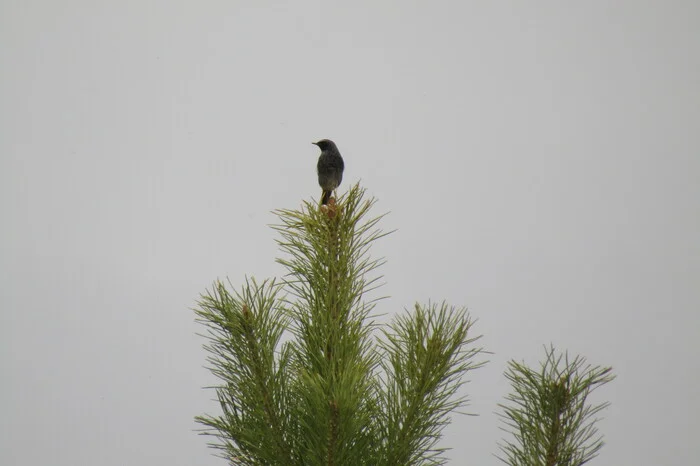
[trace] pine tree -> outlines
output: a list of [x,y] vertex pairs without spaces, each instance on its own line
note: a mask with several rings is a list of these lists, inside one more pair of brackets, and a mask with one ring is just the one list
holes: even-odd
[[279,234],[278,244],[284,256],[277,260],[288,272],[282,280],[257,281],[249,278],[237,292],[231,284],[218,281],[202,295],[194,312],[206,329],[208,365],[220,382],[215,388],[222,413],[195,418],[205,427],[204,434],[214,436],[211,444],[231,465],[373,465],[444,465],[446,448],[438,445],[443,428],[449,423],[451,415],[468,402],[460,390],[468,373],[484,364],[471,318],[466,309],[436,303],[416,304],[411,312],[400,313],[384,328],[372,321],[377,299],[369,297],[382,280],[375,272],[384,261],[370,258],[369,251],[373,243],[387,234],[377,227],[382,217],[369,217],[375,199],[365,199],[365,191],[355,184],[341,199],[321,208],[314,202],[304,202],[300,210],[276,210],[279,223],[273,227]]

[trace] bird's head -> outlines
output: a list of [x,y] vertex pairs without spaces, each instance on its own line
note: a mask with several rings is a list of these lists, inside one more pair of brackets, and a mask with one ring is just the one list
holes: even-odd
[[330,149],[334,149],[337,150],[337,148],[334,142],[328,139],[323,139],[316,142],[311,143],[315,145],[316,145],[323,151]]

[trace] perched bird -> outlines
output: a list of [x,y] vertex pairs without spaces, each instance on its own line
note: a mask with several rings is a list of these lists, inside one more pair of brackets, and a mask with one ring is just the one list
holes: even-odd
[[317,164],[318,181],[323,191],[321,201],[322,205],[327,205],[333,191],[341,184],[344,168],[344,162],[335,143],[328,139],[323,139],[319,141],[312,143],[318,146],[322,151]]

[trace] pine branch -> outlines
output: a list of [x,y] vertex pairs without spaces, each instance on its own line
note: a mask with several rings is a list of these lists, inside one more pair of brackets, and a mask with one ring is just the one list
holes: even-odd
[[383,366],[386,376],[386,395],[383,401],[385,410],[383,428],[387,438],[385,446],[385,464],[390,465],[444,464],[445,460],[442,454],[446,449],[435,447],[443,428],[450,420],[448,415],[466,404],[467,398],[457,396],[459,388],[464,384],[467,373],[482,366],[486,362],[478,362],[474,360],[484,349],[472,346],[481,336],[471,337],[470,332],[473,323],[465,309],[456,309],[444,303],[439,307],[433,304],[423,307],[416,304],[414,313],[398,316],[391,325],[391,332],[385,332],[386,341],[383,345],[385,356]]
[[223,382],[215,389],[223,412],[223,416],[200,416],[195,419],[208,428],[205,432],[218,438],[222,443],[215,446],[224,450],[226,457],[236,459],[235,464],[289,464],[291,453],[286,431],[288,423],[283,410],[285,400],[289,355],[287,350],[275,362],[275,351],[286,325],[286,320],[279,307],[276,297],[279,287],[273,282],[266,282],[259,286],[254,282],[247,282],[240,293],[230,293],[222,282],[216,282],[211,290],[202,296],[195,312],[208,331],[205,337],[210,341],[204,348],[212,355],[207,359],[211,365],[210,370]]
[[592,405],[588,402],[588,397],[593,390],[613,380],[612,368],[587,365],[583,357],[577,356],[571,361],[566,353],[560,354],[551,346],[546,351],[546,358],[538,372],[512,360],[505,375],[513,387],[513,393],[505,398],[510,404],[499,404],[504,413],[500,414],[506,429],[515,439],[498,445],[505,456],[498,458],[512,466],[580,466],[594,458],[604,444],[596,426],[598,413],[607,407],[608,403]]
[[294,299],[287,302],[295,339],[291,344],[295,367],[300,375],[295,390],[300,394],[294,415],[299,419],[305,441],[301,454],[307,464],[343,465],[350,464],[375,464],[371,453],[378,441],[374,426],[377,386],[374,376],[377,359],[370,337],[373,326],[367,321],[376,301],[364,301],[366,295],[381,277],[372,276],[373,271],[384,262],[368,258],[372,243],[386,234],[376,227],[380,218],[367,218],[374,200],[364,201],[364,190],[355,185],[335,203],[321,209],[314,203],[304,203],[301,211],[285,210],[277,211],[281,224],[273,226],[282,236],[278,242],[286,257],[277,260],[288,270],[285,283]]

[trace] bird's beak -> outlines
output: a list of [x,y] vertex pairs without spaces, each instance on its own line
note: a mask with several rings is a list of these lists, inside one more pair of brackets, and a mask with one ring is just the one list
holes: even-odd
[[317,145],[318,147],[318,142],[312,142],[313,145]]

